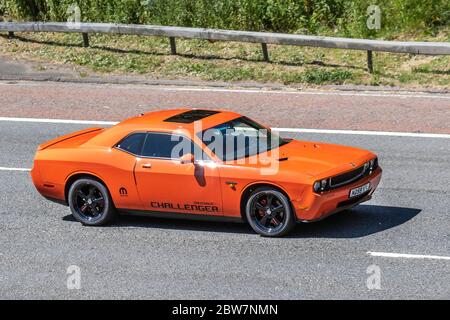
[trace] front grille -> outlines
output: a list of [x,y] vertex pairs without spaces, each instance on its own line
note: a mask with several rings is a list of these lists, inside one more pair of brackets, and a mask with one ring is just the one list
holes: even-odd
[[355,197],[338,203],[337,208],[348,206],[353,204],[357,203],[367,196],[370,192],[370,190],[369,190],[364,193],[360,195]]
[[351,171],[330,178],[330,188],[336,188],[353,182],[364,176],[367,171],[368,173],[368,167],[364,166],[360,167]]

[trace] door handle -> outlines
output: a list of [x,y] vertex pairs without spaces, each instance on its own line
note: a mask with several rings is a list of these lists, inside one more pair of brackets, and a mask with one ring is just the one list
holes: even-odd
[[147,164],[143,164],[142,167],[143,168],[148,169],[152,167],[151,163],[145,163]]

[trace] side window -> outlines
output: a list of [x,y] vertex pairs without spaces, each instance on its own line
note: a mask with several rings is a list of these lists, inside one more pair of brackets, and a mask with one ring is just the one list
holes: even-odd
[[136,133],[130,135],[126,137],[120,142],[116,145],[116,147],[127,152],[137,155],[140,155],[146,134],[144,133]]
[[194,154],[197,160],[203,159],[204,160],[209,160],[208,156],[202,152],[198,146],[194,144],[191,140],[181,135],[170,134],[160,133],[148,133],[145,142],[142,153],[143,156],[148,157],[162,158],[173,159],[178,159],[185,154],[190,153]]
[[147,136],[142,153],[142,155],[146,157],[165,158],[171,158],[178,159],[181,155],[175,151],[179,143],[179,139],[172,139],[172,135],[168,134],[160,133],[148,133]]

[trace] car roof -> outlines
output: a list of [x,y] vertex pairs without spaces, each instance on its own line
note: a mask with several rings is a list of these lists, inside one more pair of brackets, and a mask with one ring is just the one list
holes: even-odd
[[[201,120],[203,129],[207,129],[214,126],[241,116],[242,115],[236,113],[222,110],[202,109],[189,109],[174,109],[150,112],[125,120],[118,124],[118,126],[131,124],[136,126],[140,126],[144,129],[148,130],[161,129],[171,131],[182,128],[186,130],[194,130],[194,123]],[[186,114],[186,118],[182,116]]]
[[181,109],[173,109],[150,112],[139,115],[125,120],[106,130],[101,134],[91,139],[90,143],[97,145],[110,146],[116,143],[129,134],[133,132],[153,131],[158,132],[183,132],[188,134],[192,137],[199,132],[231,120],[242,117],[240,114],[224,110],[202,109],[195,108],[191,109],[187,108]]

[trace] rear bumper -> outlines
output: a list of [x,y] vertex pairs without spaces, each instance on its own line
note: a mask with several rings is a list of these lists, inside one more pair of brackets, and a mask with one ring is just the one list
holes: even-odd
[[[300,201],[293,201],[292,204],[296,213],[297,220],[303,222],[312,222],[321,220],[335,213],[348,209],[366,201],[370,200],[381,179],[382,171],[379,167],[373,174],[349,185],[320,194],[316,194],[312,190],[303,196]],[[370,189],[365,193],[354,198],[349,198],[350,190],[366,184],[366,183],[370,183]]]
[[48,182],[43,179],[38,166],[35,161],[31,170],[31,175],[32,181],[37,191],[44,197],[52,201],[60,203],[65,204],[64,189],[64,185],[59,184],[51,182]]

